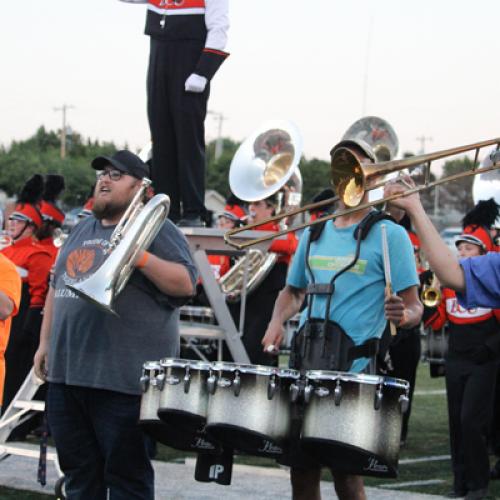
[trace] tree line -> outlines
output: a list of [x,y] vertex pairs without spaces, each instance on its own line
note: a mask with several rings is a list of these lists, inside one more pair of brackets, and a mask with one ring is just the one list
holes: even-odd
[[[10,196],[14,196],[19,193],[25,181],[33,174],[57,173],[65,176],[66,189],[61,198],[65,208],[80,206],[85,202],[95,181],[95,173],[89,166],[95,156],[111,154],[118,149],[127,149],[127,145],[117,145],[110,141],[90,140],[73,131],[65,159],[60,158],[60,135],[58,131],[50,131],[41,126],[32,137],[22,141],[14,141],[8,146],[0,147],[0,188]],[[206,188],[215,190],[225,197],[229,196],[229,168],[233,157],[240,143],[224,137],[222,154],[216,161],[215,156],[216,140],[207,144],[207,159]],[[303,180],[303,203],[309,203],[313,197],[330,184],[330,165],[328,161],[315,158],[309,159],[302,157],[299,166]],[[473,205],[471,192],[473,179],[469,177],[460,181],[443,185],[440,189],[440,206],[466,213]],[[471,168],[472,161],[467,158],[447,161],[443,167],[443,175],[448,175]],[[421,194],[425,208],[432,212],[434,204],[434,194],[432,189]],[[411,156],[411,152],[404,155]]]

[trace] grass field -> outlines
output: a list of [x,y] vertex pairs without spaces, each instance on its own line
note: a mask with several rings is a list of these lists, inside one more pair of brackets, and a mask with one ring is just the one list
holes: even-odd
[[[421,363],[419,368],[407,443],[400,453],[400,461],[429,457],[449,455],[448,431],[446,399],[444,394],[425,394],[427,391],[444,391],[444,378],[431,379],[429,375],[429,368],[427,364]],[[429,485],[408,486],[399,489],[431,494],[445,494],[451,490],[452,478],[449,459],[441,460],[428,460],[416,463],[400,463],[400,473],[398,478],[394,480],[366,478],[365,483],[369,486],[390,486],[392,490],[398,489],[396,484],[419,481],[440,481]],[[47,496],[0,488],[0,499],[39,500],[46,500]],[[180,461],[189,454],[159,445],[157,459],[169,461]],[[263,466],[276,466],[274,462],[268,459],[253,457],[236,457],[235,462]],[[500,481],[490,483],[490,490],[493,497],[500,498]],[[325,470],[324,479],[330,479],[329,474]]]

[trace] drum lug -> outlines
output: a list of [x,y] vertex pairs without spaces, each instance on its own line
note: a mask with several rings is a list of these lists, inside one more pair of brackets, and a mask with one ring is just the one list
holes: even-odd
[[165,382],[170,385],[176,385],[180,383],[180,379],[177,377],[173,375],[170,375],[165,378]]
[[161,391],[163,390],[165,383],[165,374],[163,373],[161,373],[156,376],[156,380],[155,381],[157,389]]
[[277,385],[276,384],[276,380],[274,375],[272,375],[269,380],[268,385],[267,396],[268,400],[272,400],[276,392]]
[[335,406],[339,406],[340,405],[343,393],[341,385],[339,380],[337,380],[336,386],[334,390],[334,402]]
[[148,375],[142,375],[140,379],[140,385],[143,393],[145,393],[147,391],[149,384],[150,379]]
[[314,391],[317,396],[321,398],[328,396],[330,393],[329,389],[325,387],[321,386],[319,386]]
[[183,381],[184,379],[184,393],[188,394],[190,387],[191,379],[189,369],[189,365],[187,368],[186,366],[186,371]]
[[233,391],[235,396],[238,397],[240,393],[241,387],[241,379],[238,371],[237,373],[236,371],[235,376],[233,383]]
[[300,389],[298,385],[293,383],[290,386],[289,391],[290,389],[290,399],[292,403],[298,402],[297,401],[300,393]]
[[214,395],[216,391],[217,384],[216,383],[216,378],[214,374],[212,373],[211,372],[209,376],[207,379],[207,389],[209,394]]
[[379,386],[378,385],[375,395],[374,404],[374,408],[375,410],[379,410],[381,406],[382,400],[383,399],[382,388]]
[[399,400],[400,410],[402,414],[404,414],[408,411],[409,405],[409,399],[408,394],[403,394],[405,395],[400,395]]
[[310,385],[306,385],[304,388],[304,401],[307,405],[309,403],[311,396],[311,395],[313,391],[313,387]]

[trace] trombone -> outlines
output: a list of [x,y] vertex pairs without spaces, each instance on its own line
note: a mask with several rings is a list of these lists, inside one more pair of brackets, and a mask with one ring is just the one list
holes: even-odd
[[[487,172],[500,168],[500,155],[496,154],[500,149],[500,138],[488,140],[444,150],[403,159],[374,163],[367,163],[359,159],[355,152],[347,146],[340,147],[337,151],[343,155],[341,161],[336,161],[337,152],[332,158],[332,183],[335,190],[339,195],[317,203],[313,203],[287,212],[260,222],[233,229],[224,234],[224,239],[228,244],[238,249],[243,249],[286,234],[295,231],[361,210],[385,203],[444,183]],[[238,234],[264,224],[278,221],[286,217],[290,217],[306,211],[313,210],[330,205],[342,199],[346,208],[319,218],[314,221],[299,224],[266,236],[242,241],[237,238]],[[423,165],[423,171],[424,183],[409,189],[404,193],[391,195],[384,198],[360,204],[365,192],[382,187],[387,183],[387,176],[392,173]],[[475,155],[472,168],[431,182],[431,165],[433,161],[475,150]],[[490,146],[496,146],[497,150],[491,157],[492,161],[490,165],[478,167],[478,157],[481,149]],[[371,183],[382,177],[378,182]]]

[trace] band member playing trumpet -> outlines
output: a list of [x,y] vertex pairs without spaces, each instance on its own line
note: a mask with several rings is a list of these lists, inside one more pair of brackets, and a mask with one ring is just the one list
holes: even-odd
[[[436,330],[441,329],[447,320],[449,324],[449,340],[445,366],[452,464],[454,478],[452,494],[456,497],[462,497],[467,494],[472,498],[484,498],[487,494],[489,475],[489,460],[487,440],[487,431],[490,424],[495,387],[497,365],[500,352],[500,339],[498,335],[500,316],[500,310],[483,308],[465,309],[458,304],[455,292],[445,287],[442,291],[443,298],[436,312],[426,323]],[[472,233],[462,234],[455,243],[461,258],[473,257],[484,254],[490,242],[489,235],[483,231],[477,231]]]
[[[176,356],[179,349],[178,314],[176,308],[185,302],[185,298],[193,294],[196,273],[185,238],[169,220],[164,223],[147,251],[141,251],[133,264],[135,270],[114,303],[117,316],[108,313],[72,292],[66,285],[76,284],[95,272],[105,260],[113,231],[141,186],[141,180],[149,175],[149,167],[129,151],[119,151],[110,157],[101,155],[92,162],[92,167],[97,170],[97,182],[94,195],[93,213],[78,224],[67,239],[58,258],[46,305],[39,347],[34,359],[36,375],[50,382],[47,397],[48,419],[66,481],[67,498],[91,499],[126,498],[154,499],[153,474],[145,437],[138,425],[141,391],[139,382],[143,362],[165,356]],[[120,243],[110,254],[120,249]]]
[[[285,288],[280,292],[267,330],[262,342],[265,352],[272,346],[279,346],[284,336],[284,323],[301,310],[302,305],[307,296],[307,306],[302,313],[299,332],[295,337],[295,360],[292,367],[302,369],[321,369],[360,372],[369,370],[369,362],[377,350],[377,341],[381,336],[388,320],[403,328],[411,328],[420,321],[422,310],[417,291],[418,282],[411,244],[405,230],[389,220],[385,220],[390,257],[394,295],[384,298],[385,283],[380,224],[380,218],[372,219],[376,214],[368,209],[364,209],[325,223],[321,229],[307,228],[302,235],[289,271]],[[291,480],[294,499],[320,499],[320,465],[313,459],[305,456],[292,444],[289,456],[285,460],[291,467]],[[340,499],[365,499],[364,486],[361,476],[341,474],[332,469],[336,491]],[[374,162],[375,156],[369,146],[359,141],[343,141],[331,150],[332,165],[345,155],[354,155],[363,163]],[[345,207],[344,202],[340,201],[339,208]],[[333,351],[340,352],[339,356],[333,355]],[[368,230],[369,219],[372,227]]]

